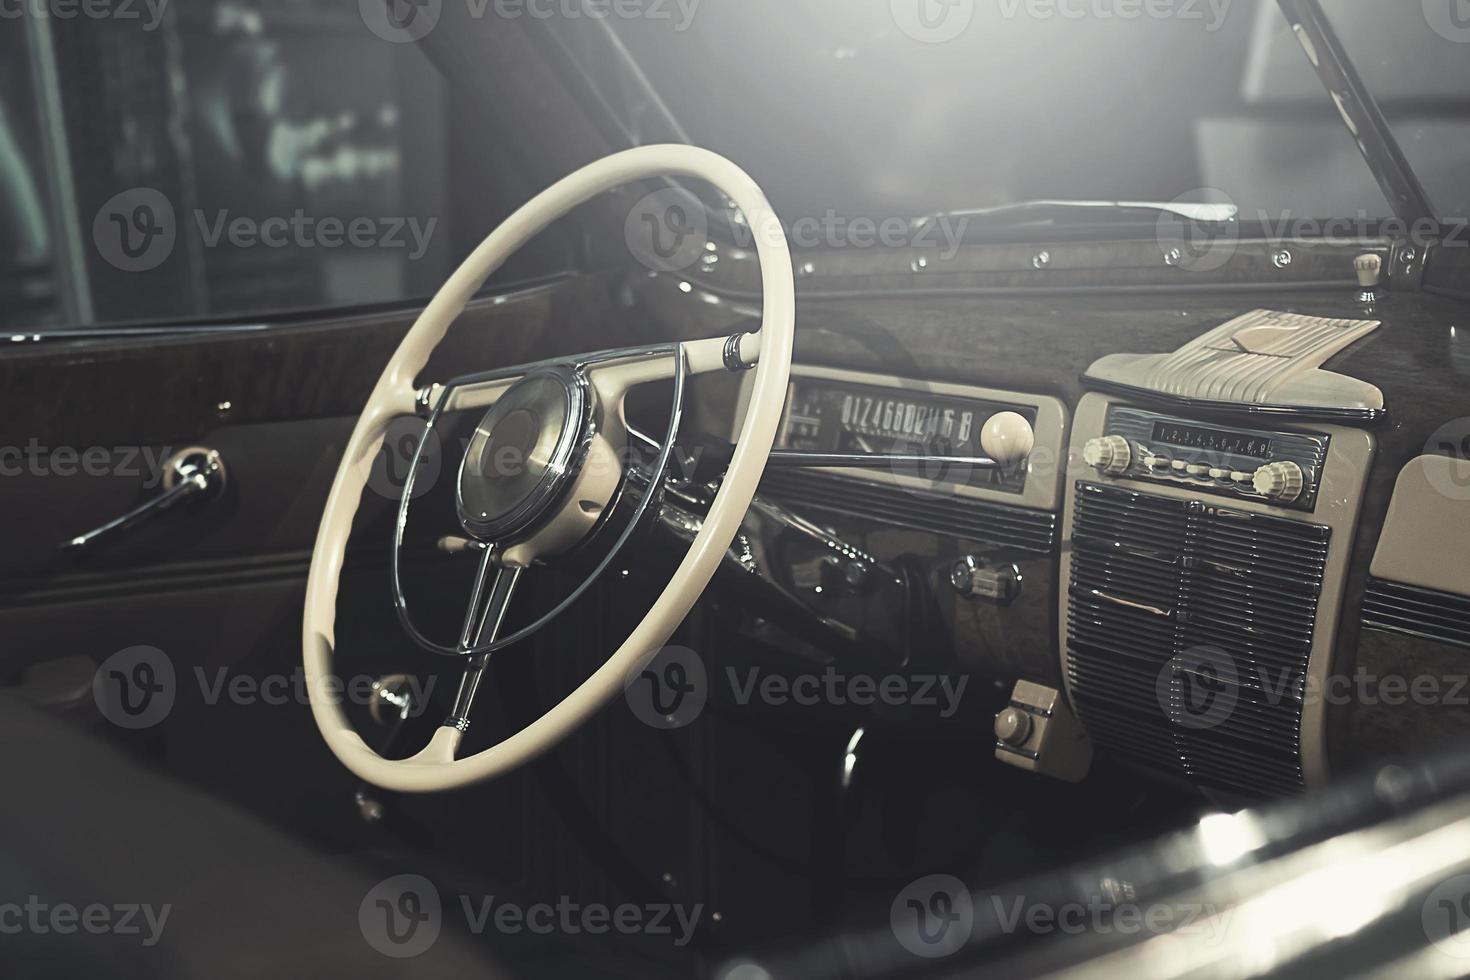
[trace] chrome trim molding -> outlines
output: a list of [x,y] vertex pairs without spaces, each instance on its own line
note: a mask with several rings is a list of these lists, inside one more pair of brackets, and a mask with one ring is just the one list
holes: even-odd
[[1361,427],[1376,427],[1387,422],[1390,411],[1386,408],[1334,408],[1228,402],[1164,393],[1119,382],[1095,378],[1084,374],[1079,378],[1085,387],[1101,392],[1122,396],[1131,400],[1201,415],[1228,419],[1241,417],[1264,418],[1279,422],[1355,425]]
[[723,362],[726,369],[732,373],[741,373],[753,369],[756,365],[744,361],[741,355],[740,350],[743,339],[748,334],[741,332],[737,332],[726,339],[723,350]]

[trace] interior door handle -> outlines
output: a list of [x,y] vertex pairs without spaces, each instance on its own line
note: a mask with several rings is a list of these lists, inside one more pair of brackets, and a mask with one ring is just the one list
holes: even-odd
[[208,500],[217,497],[224,489],[227,477],[222,459],[217,451],[202,447],[191,447],[179,451],[165,461],[162,493],[114,519],[64,542],[61,549],[72,554],[83,552],[103,540],[144,523],[156,515],[172,509],[187,500]]

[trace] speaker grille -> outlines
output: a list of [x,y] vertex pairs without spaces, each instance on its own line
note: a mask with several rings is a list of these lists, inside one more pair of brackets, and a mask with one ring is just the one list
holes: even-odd
[[1067,670],[1075,707],[1100,748],[1144,765],[1183,776],[1205,786],[1264,796],[1301,791],[1300,731],[1305,679],[1330,538],[1328,527],[1079,481],[1072,539],[1067,626]]

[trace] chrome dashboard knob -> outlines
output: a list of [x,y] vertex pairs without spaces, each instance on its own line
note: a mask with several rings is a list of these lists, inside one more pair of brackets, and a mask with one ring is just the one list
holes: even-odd
[[1019,595],[1023,577],[1015,564],[997,564],[975,555],[967,555],[953,562],[949,574],[951,587],[960,595],[969,598],[987,600],[998,605],[1008,605]]
[[1083,461],[1108,475],[1117,475],[1126,471],[1130,465],[1132,454],[1132,449],[1127,439],[1118,435],[1107,435],[1089,439],[1083,449]]
[[1255,491],[1268,499],[1289,502],[1296,500],[1303,490],[1305,477],[1303,471],[1297,463],[1289,461],[1279,461],[1266,464],[1256,470],[1252,479],[1252,484]]

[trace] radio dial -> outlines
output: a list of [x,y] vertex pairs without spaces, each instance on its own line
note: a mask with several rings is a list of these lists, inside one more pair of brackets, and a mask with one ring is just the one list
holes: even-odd
[[1083,449],[1084,462],[1108,475],[1116,475],[1124,473],[1130,465],[1132,454],[1131,446],[1127,439],[1117,434],[1088,439]]
[[1290,502],[1296,500],[1300,495],[1304,486],[1304,473],[1297,463],[1289,461],[1279,461],[1266,464],[1256,470],[1253,477],[1253,486],[1256,492],[1269,499]]

